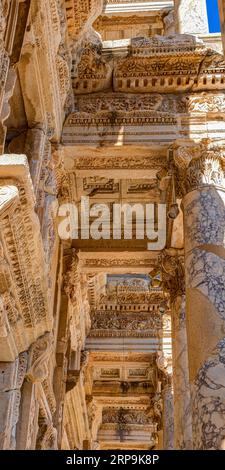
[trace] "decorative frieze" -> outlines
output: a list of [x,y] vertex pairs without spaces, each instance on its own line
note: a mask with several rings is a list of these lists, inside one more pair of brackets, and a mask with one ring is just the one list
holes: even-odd
[[38,336],[51,329],[51,321],[48,307],[46,275],[42,244],[40,236],[40,227],[37,217],[34,212],[34,197],[26,157],[17,155],[3,156],[0,163],[1,177],[0,181],[1,187],[0,219],[1,227],[1,261],[2,309],[2,327],[1,350],[2,358],[7,361],[15,359],[20,352],[27,349]]
[[146,305],[154,305],[158,307],[165,307],[166,303],[165,299],[162,292],[142,292],[138,291],[136,292],[128,291],[124,291],[122,290],[118,292],[109,293],[106,295],[101,295],[100,300],[100,305],[106,304],[124,305],[122,304],[139,305],[137,304]]
[[143,38],[136,38],[131,41],[130,53],[127,58],[118,59],[114,71],[114,90],[117,91],[135,92],[136,90],[143,92],[155,92],[170,93],[179,90],[184,92],[189,90],[196,91],[212,90],[224,89],[224,78],[225,66],[223,56],[205,47],[202,41],[193,36],[187,35],[172,35],[167,37]]
[[103,6],[103,0],[66,0],[65,2],[68,30],[72,38],[76,38],[85,28],[91,27],[92,22],[94,21],[97,16],[101,14]]
[[146,413],[142,411],[136,410],[132,410],[120,408],[121,409],[105,408],[107,409],[103,409],[102,420],[103,424],[110,423],[129,425],[135,424],[136,425],[147,425],[152,424],[152,421],[150,417],[148,417]]
[[101,113],[108,112],[125,113],[148,111],[148,112],[155,111],[162,111],[166,112],[170,111],[175,113],[185,111],[185,103],[176,96],[169,96],[158,94],[140,94],[142,95],[135,94],[130,95],[126,93],[120,93],[122,94],[108,92],[104,94],[100,92],[94,96],[83,96],[81,97],[77,96],[75,100],[75,105],[76,111],[83,115],[85,117],[86,113],[89,114]]
[[91,317],[92,322],[91,327],[90,336],[131,336],[135,337],[139,336],[144,337],[148,336],[153,337],[159,335],[162,328],[162,316],[158,313],[126,313],[122,314],[118,312],[110,312],[110,316],[106,316],[106,311],[101,312],[94,312]]

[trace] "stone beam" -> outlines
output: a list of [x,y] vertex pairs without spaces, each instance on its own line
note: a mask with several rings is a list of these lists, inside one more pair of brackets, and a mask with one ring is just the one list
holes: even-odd
[[105,5],[103,12],[106,14],[114,14],[123,13],[132,14],[135,12],[139,13],[143,11],[145,12],[152,11],[156,11],[167,8],[173,8],[173,0],[156,0],[152,1],[146,0],[142,0],[134,2],[129,0],[124,0],[118,1],[112,0],[108,0]]
[[147,251],[133,252],[132,254],[129,252],[116,252],[112,253],[104,252],[88,252],[80,251],[78,255],[80,260],[80,265],[82,272],[93,273],[103,272],[108,274],[112,273],[116,274],[137,273],[148,273],[157,268],[159,262],[158,260],[159,252],[151,252]]
[[167,168],[167,149],[168,145],[162,146],[158,145],[149,149],[142,149],[137,146],[124,146],[121,148],[110,147],[104,148],[77,147],[62,147],[62,150],[65,170],[70,173],[75,173],[77,177],[94,177],[92,176],[126,179],[150,179],[155,178],[157,173],[163,168]]

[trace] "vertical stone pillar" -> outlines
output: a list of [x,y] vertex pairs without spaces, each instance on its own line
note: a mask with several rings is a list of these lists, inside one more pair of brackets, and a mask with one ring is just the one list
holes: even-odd
[[22,389],[22,393],[20,409],[20,419],[17,428],[17,434],[16,439],[17,443],[16,450],[35,450],[38,431],[38,420],[39,406],[37,398],[36,388],[34,384],[25,380]]
[[88,396],[90,397],[87,397],[87,403],[88,417],[90,433],[91,434],[92,446],[93,450],[97,445],[98,447],[98,432],[100,427],[102,423],[102,406],[96,403],[92,396]]
[[[40,448],[52,448],[52,441],[56,442],[56,431],[53,427],[52,422],[52,412],[56,411],[53,403],[54,397],[52,393],[51,398],[52,404],[50,408],[43,384],[44,382],[49,392],[49,378],[51,373],[50,364],[50,359],[52,355],[53,347],[53,338],[52,334],[48,332],[38,338],[36,342],[31,345],[28,356],[28,361],[26,375],[21,392],[21,400],[19,421],[17,427],[17,450],[36,450],[38,434],[41,430],[44,434],[39,436],[39,440]],[[39,421],[40,415],[42,418],[42,430]],[[48,447],[44,447],[45,443]]]
[[92,450],[92,445],[90,440],[84,440],[83,443],[83,449],[81,450]]
[[163,450],[173,450],[174,448],[174,402],[173,393],[171,385],[167,384],[164,388],[163,393]]
[[161,431],[158,431],[158,443],[156,447],[156,450],[163,450],[163,430],[159,430]]
[[184,195],[183,199],[185,252],[186,298],[189,369],[192,403],[193,445],[194,449],[205,450],[221,449],[225,436],[225,288],[225,173],[224,169],[225,155],[221,149],[204,144],[179,147],[174,156],[175,163],[180,166],[179,184]]
[[208,34],[209,32],[208,20],[206,4],[206,0],[174,0],[175,12],[175,29],[177,33],[186,34]]
[[225,53],[225,0],[218,0],[219,11],[220,19],[221,32],[223,45],[224,55]]
[[25,376],[27,364],[27,353],[21,353],[17,359],[13,362],[1,362],[0,365],[0,450],[15,450],[16,446],[16,430],[18,425],[19,415],[19,411],[21,404],[21,388]]
[[185,303],[185,295],[181,296],[177,296],[174,301],[172,307],[172,320],[173,342],[173,350],[174,378],[173,382],[174,386],[174,415],[175,437],[175,448],[181,450],[188,450],[192,449],[192,425],[191,402],[189,378],[188,353],[187,342],[186,320]]
[[174,448],[180,450],[188,450],[192,449],[192,424],[191,403],[189,377],[188,360],[187,334],[186,327],[185,296],[185,286],[184,275],[183,256],[178,254],[176,250],[167,250],[162,261],[164,288],[170,293],[172,325],[172,346],[173,368],[174,409]]

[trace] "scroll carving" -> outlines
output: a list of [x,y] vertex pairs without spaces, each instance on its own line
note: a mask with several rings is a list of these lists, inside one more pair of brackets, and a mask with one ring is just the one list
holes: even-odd
[[51,333],[47,333],[41,337],[31,346],[28,365],[27,377],[30,381],[34,383],[38,382],[41,383],[48,377],[49,371],[49,365],[48,363],[53,349],[53,338]]

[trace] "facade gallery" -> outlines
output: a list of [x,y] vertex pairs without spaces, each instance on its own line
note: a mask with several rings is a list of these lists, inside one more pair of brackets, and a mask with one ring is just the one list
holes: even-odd
[[205,0],[0,0],[0,356],[0,450],[225,450],[225,55],[225,0],[218,0],[222,33],[210,33]]

